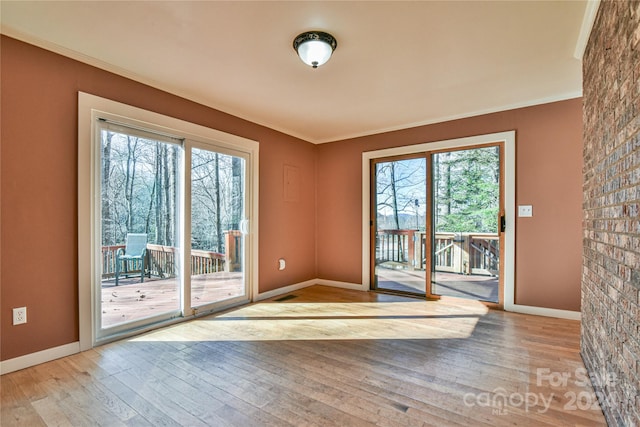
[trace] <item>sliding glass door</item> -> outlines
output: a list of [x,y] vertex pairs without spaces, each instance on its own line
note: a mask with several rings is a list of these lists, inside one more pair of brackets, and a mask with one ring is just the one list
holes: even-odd
[[388,158],[374,159],[371,164],[371,245],[372,287],[380,291],[411,294],[433,298],[448,296],[473,299],[499,304],[502,298],[501,275],[501,246],[503,221],[502,144],[488,144],[475,147],[467,147]]
[[443,295],[499,303],[500,299],[500,264],[501,219],[503,214],[501,198],[501,145],[448,151],[431,154],[432,176],[431,202],[432,206],[432,250],[430,284],[430,294],[437,296]]
[[191,244],[191,278],[190,283],[191,307],[196,311],[221,301],[246,295],[245,264],[246,201],[245,180],[246,160],[240,153],[228,154],[213,150],[205,146],[191,148],[191,180],[190,184],[191,202],[190,208],[191,214],[190,240]]
[[247,165],[251,158],[246,152],[208,142],[191,140],[100,118],[97,122],[97,150],[100,175],[95,184],[99,195],[99,228],[100,277],[95,286],[95,311],[97,340],[138,329],[166,320],[212,311],[220,307],[249,300],[247,268],[248,248],[246,237],[248,230]]
[[424,274],[427,255],[425,250],[427,215],[426,205],[427,199],[427,163],[425,155],[417,157],[389,159],[382,159],[373,163],[372,216],[374,227],[372,262],[375,289],[379,290],[424,295],[426,291]]
[[99,128],[100,158],[100,181],[101,279],[96,290],[99,294],[99,307],[97,307],[101,335],[127,328],[135,328],[142,324],[154,322],[180,315],[182,309],[180,284],[181,268],[181,221],[180,196],[182,184],[179,166],[182,162],[182,140],[101,120]]

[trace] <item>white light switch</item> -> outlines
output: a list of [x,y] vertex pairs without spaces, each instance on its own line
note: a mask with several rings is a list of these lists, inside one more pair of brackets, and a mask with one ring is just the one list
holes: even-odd
[[533,215],[532,209],[532,205],[519,205],[518,208],[518,216],[521,217],[532,217]]

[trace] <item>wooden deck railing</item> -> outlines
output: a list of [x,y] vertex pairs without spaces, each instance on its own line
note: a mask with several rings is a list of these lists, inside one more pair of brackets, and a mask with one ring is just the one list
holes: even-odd
[[102,246],[102,279],[110,278],[115,277],[116,265],[116,253],[118,249],[124,249],[126,245],[122,245]]
[[[433,257],[436,271],[470,274],[497,275],[499,268],[499,235],[492,233],[446,233],[436,233],[433,245]],[[426,233],[413,230],[377,230],[377,239],[376,263],[393,262],[403,265],[405,268],[421,270],[426,269]]]
[[[165,278],[175,276],[175,270],[176,257],[179,252],[178,248],[152,244],[147,244],[147,272],[154,276]],[[196,250],[191,249],[191,275],[198,275],[224,271],[225,267],[225,254],[208,251]],[[116,253],[118,249],[124,249],[125,245],[102,246],[102,280],[115,277],[116,263]],[[137,261],[128,271],[135,273],[136,269],[140,272],[140,265]]]

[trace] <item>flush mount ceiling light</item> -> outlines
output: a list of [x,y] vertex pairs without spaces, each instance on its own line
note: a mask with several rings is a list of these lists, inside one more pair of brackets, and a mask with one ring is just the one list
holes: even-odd
[[331,35],[325,32],[317,31],[309,31],[299,35],[294,39],[293,46],[301,60],[305,63],[315,68],[327,62],[338,45],[336,39]]

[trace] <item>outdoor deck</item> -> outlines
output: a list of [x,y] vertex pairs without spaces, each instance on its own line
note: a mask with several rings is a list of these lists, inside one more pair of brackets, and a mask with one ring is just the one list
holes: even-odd
[[[144,318],[167,311],[180,309],[180,297],[177,277],[164,279],[151,276],[141,283],[139,277],[123,278],[119,280],[119,286],[115,286],[115,279],[102,280],[102,326],[107,327],[121,323]],[[223,300],[242,295],[245,292],[241,272],[216,272],[193,276],[191,282],[193,306]]]
[[499,303],[499,282],[498,278],[500,253],[499,254],[500,238],[497,233],[461,233],[439,232],[434,235],[431,244],[431,254],[427,253],[429,249],[427,243],[429,237],[425,232],[414,230],[378,230],[376,236],[376,268],[378,279],[378,289],[382,289],[425,294],[426,288],[425,270],[432,264],[437,272],[432,274],[432,294]]
[[[480,275],[467,275],[445,272],[436,272],[433,277],[434,279],[433,293],[444,296],[449,296],[498,303],[498,278],[494,276]],[[378,288],[424,294],[425,292],[425,270],[398,270],[386,268],[378,268]]]

